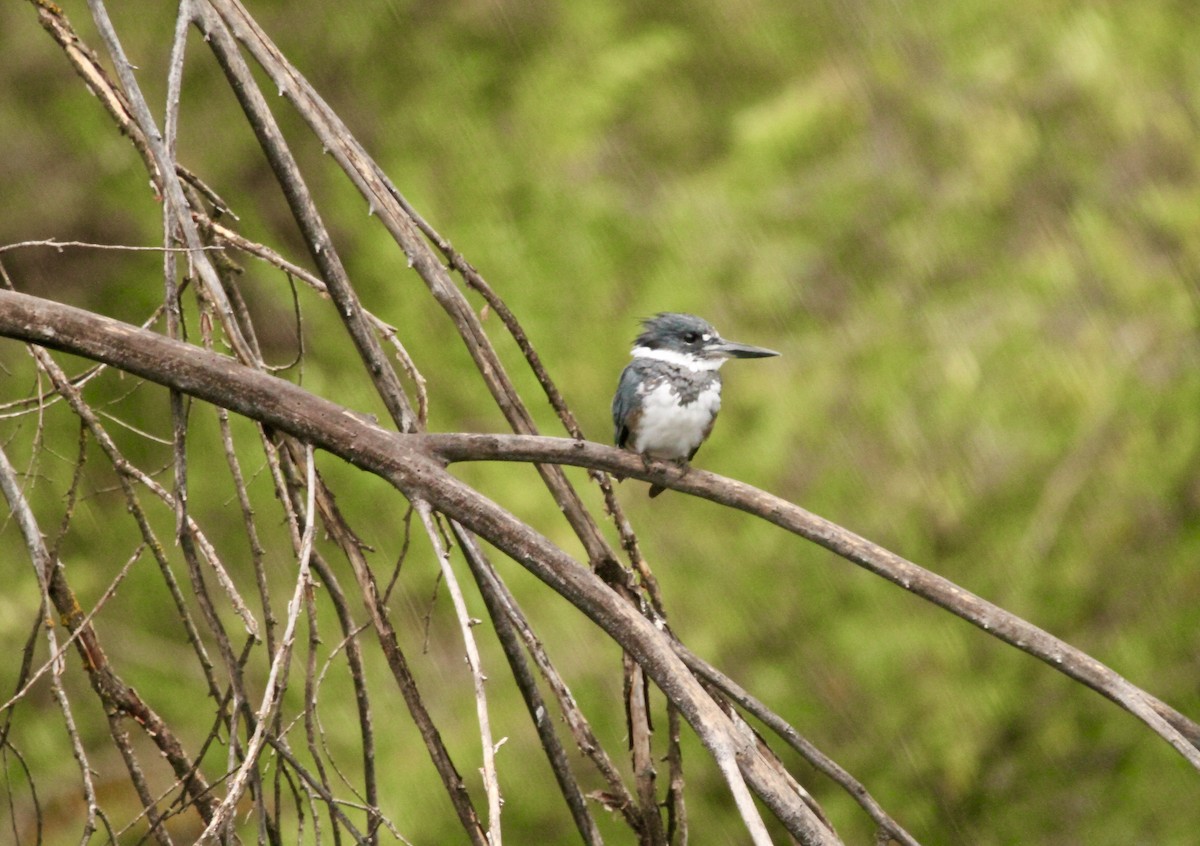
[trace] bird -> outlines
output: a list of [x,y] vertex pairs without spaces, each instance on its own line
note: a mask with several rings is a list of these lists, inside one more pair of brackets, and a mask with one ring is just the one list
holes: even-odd
[[[612,405],[615,444],[640,454],[648,468],[651,459],[669,460],[684,469],[710,434],[721,405],[721,366],[730,358],[763,358],[780,355],[773,350],[725,340],[709,322],[692,314],[661,312],[642,321],[642,331],[633,343],[632,360],[622,371]],[[653,499],[665,489],[653,483],[648,494]]]

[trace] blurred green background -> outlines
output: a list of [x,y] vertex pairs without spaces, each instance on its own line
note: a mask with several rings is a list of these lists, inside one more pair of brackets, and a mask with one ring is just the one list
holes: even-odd
[[[474,263],[517,313],[590,439],[609,440],[608,402],[639,318],[660,310],[696,311],[733,338],[782,350],[782,358],[727,367],[723,418],[696,463],[774,491],[948,577],[1080,647],[1194,718],[1200,715],[1200,7],[1188,2],[698,2],[359,2],[350,7],[301,0],[247,5],[422,213]],[[1198,774],[1133,718],[1057,673],[851,565],[744,516],[672,493],[649,503],[639,482],[619,488],[664,591],[674,630],[853,772],[923,844],[1195,844]],[[147,245],[160,241],[161,215],[139,162],[24,3],[0,4],[0,244],[43,237]],[[357,196],[279,98],[279,112],[364,303],[393,324],[429,382],[433,430],[503,431],[503,424],[446,320]],[[192,35],[186,71],[179,158],[231,202],[245,232],[303,261],[304,254],[268,169],[203,43]],[[159,579],[146,559],[96,622],[122,672],[156,708],[203,738],[211,716],[178,692],[201,694]],[[426,546],[416,540],[392,607],[459,768],[475,779],[477,732],[455,624]],[[25,249],[2,257],[18,288],[141,322],[162,295],[158,256]],[[496,718],[509,842],[572,842],[575,838],[493,642],[484,637]],[[605,740],[622,749],[619,658],[596,631],[509,561],[501,564]],[[390,680],[374,675],[387,809],[413,843],[454,842],[455,823]],[[100,456],[64,550],[80,600],[94,601],[136,545]],[[49,842],[75,842],[79,778],[46,688],[15,717],[14,736],[40,776],[39,795],[65,819]],[[58,524],[78,426],[57,408],[45,415],[44,437],[55,448],[30,465],[35,419],[7,419],[3,434],[47,528]],[[378,410],[328,306],[303,294],[307,355],[298,381],[361,410]],[[195,409],[192,454],[196,514],[236,568],[246,548],[208,410]],[[326,458],[323,465],[386,572],[401,546],[403,499]],[[110,9],[152,103],[160,111],[174,10],[146,2]],[[741,843],[726,787],[692,740],[686,750],[693,843]],[[455,470],[576,552],[552,504],[526,468],[470,466]],[[278,272],[248,262],[244,285],[274,362],[295,353],[291,297]],[[3,527],[7,589],[0,599],[0,635],[7,655],[20,649],[34,619],[37,589],[13,526]],[[169,437],[164,392],[108,376],[89,395],[122,419]],[[352,697],[332,670],[321,710],[336,755],[356,773]],[[849,842],[870,842],[869,822],[842,792],[800,766],[799,772]],[[486,322],[546,433],[561,433],[495,318]],[[3,344],[2,401],[36,391],[21,347]],[[119,770],[84,682],[74,678],[76,704],[103,765]],[[113,424],[125,448],[147,469],[169,465],[169,451]],[[264,472],[254,479],[270,541],[284,541]],[[274,562],[281,610],[293,567],[283,550]],[[83,3],[65,7],[86,40],[99,47]],[[10,693],[16,661],[0,670],[0,692]],[[428,654],[419,650],[431,608]],[[326,614],[328,647],[340,638]]]

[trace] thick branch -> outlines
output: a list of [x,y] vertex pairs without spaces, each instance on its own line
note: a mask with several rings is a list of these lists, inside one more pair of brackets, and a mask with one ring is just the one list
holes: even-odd
[[[752,738],[741,735],[674,652],[664,633],[622,600],[592,572],[490,500],[448,474],[441,463],[425,450],[430,436],[394,434],[344,408],[275,377],[245,367],[230,359],[82,310],[14,292],[0,291],[0,334],[89,357],[229,409],[287,432],[384,478],[411,499],[422,499],[495,545],[575,605],[632,655],[687,719],[719,765],[756,843],[771,842],[747,789],[747,782],[785,825],[805,845],[838,842],[786,782],[757,752]],[[640,462],[610,449],[613,469]]]
[[[570,439],[504,435],[415,435],[399,438],[349,411],[266,374],[250,373],[233,361],[106,318],[22,294],[0,291],[0,333],[91,357],[215,403],[292,433],[392,481],[408,495],[428,485],[453,486],[458,507],[470,509],[472,497],[500,511],[494,504],[442,473],[440,463],[470,460],[494,460],[571,464],[655,482],[751,513],[798,534],[944,608],[1113,700],[1142,720],[1200,770],[1200,725],[1136,686],[1094,658],[1024,620],[945,579],[822,518],[759,489],[694,468],[682,473],[672,467],[644,466],[639,457],[599,444]],[[579,607],[581,598],[553,579],[537,573]],[[533,571],[527,545],[517,552],[498,544]],[[594,619],[608,630],[616,621],[606,612]],[[500,534],[511,535],[511,525],[506,525]]]
[[1144,721],[1200,770],[1200,725],[1127,680],[1096,659],[1025,620],[946,579],[790,502],[741,482],[695,468],[680,470],[668,464],[645,468],[638,456],[614,454],[613,448],[589,442],[559,438],[464,434],[432,434],[423,436],[429,450],[447,462],[481,460],[558,463],[603,470],[650,481],[758,516],[821,546],[976,625],[989,634],[1047,663],[1053,668],[1099,692]]

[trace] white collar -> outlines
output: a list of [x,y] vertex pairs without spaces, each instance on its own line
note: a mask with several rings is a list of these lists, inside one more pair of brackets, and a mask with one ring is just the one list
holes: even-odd
[[695,371],[714,371],[719,369],[724,363],[726,359],[722,358],[712,359],[700,359],[674,350],[654,349],[643,346],[638,346],[633,348],[631,355],[635,358],[659,360]]

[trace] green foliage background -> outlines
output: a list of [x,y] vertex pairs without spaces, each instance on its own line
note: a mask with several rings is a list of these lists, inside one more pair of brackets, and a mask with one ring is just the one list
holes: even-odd
[[[363,2],[352,5],[250,2],[249,8],[370,149],[412,203],[478,267],[515,310],[591,439],[609,439],[608,402],[638,317],[663,309],[703,313],[731,337],[782,350],[782,359],[729,366],[723,419],[697,463],[779,493],[937,571],[1077,645],[1195,718],[1200,715],[1200,354],[1200,7],[1186,2],[714,2]],[[1131,717],[1040,664],[841,561],[750,520],[674,494],[649,503],[637,483],[620,489],[662,583],[675,630],[852,771],[923,843],[1194,844],[1198,775]],[[139,163],[24,3],[0,5],[0,244],[45,237],[153,245],[162,224]],[[279,109],[365,303],[394,324],[429,380],[434,430],[501,431],[503,423],[424,288],[280,99]],[[179,157],[232,202],[249,234],[302,256],[279,193],[204,45],[191,38]],[[3,258],[19,288],[140,322],[161,295],[157,256],[19,251]],[[513,736],[500,755],[510,842],[570,842],[571,831],[516,699],[488,642],[501,733]],[[620,747],[618,656],[512,565],[507,570],[600,729]],[[149,625],[164,597],[132,578],[100,630],[136,656],[127,673],[161,711],[185,721],[187,700],[173,702],[169,637]],[[398,710],[380,749],[399,826],[413,842],[440,842],[454,830],[427,761]],[[472,709],[445,597],[433,604],[430,654],[418,670],[464,770],[474,771]],[[67,548],[79,584],[101,590],[135,544],[113,536],[123,503],[98,479]],[[304,385],[349,405],[375,410],[335,319],[307,301]],[[153,103],[160,103],[173,14],[168,4],[139,3],[111,9]],[[326,461],[350,512],[376,512],[363,528],[385,561],[399,549],[402,500]],[[694,843],[738,842],[727,792],[694,745],[688,754]],[[573,549],[548,500],[520,469],[470,466],[460,472]],[[36,586],[7,525],[7,596],[0,597],[0,636],[11,651],[27,636]],[[275,274],[256,265],[245,278],[254,309],[280,327],[268,340],[278,361],[291,357],[290,296]],[[64,773],[63,796],[78,793],[58,719],[21,725],[31,758]],[[396,610],[419,644],[435,571],[417,548]],[[240,531],[228,490],[194,472],[211,530],[237,560]],[[806,780],[850,842],[867,842],[871,829],[846,797],[814,775]],[[116,406],[123,415],[160,414],[153,431],[167,434],[162,392],[142,387]],[[19,346],[4,345],[3,400],[32,391]],[[33,490],[52,516],[61,513],[62,468],[45,458]],[[352,726],[332,695],[322,708],[333,741],[354,743]],[[539,395],[510,344],[501,345],[528,401]],[[9,426],[14,449],[32,438],[29,422]],[[85,6],[66,10],[95,45]],[[131,455],[168,455],[129,434]],[[558,433],[548,409],[537,408],[545,432]]]

